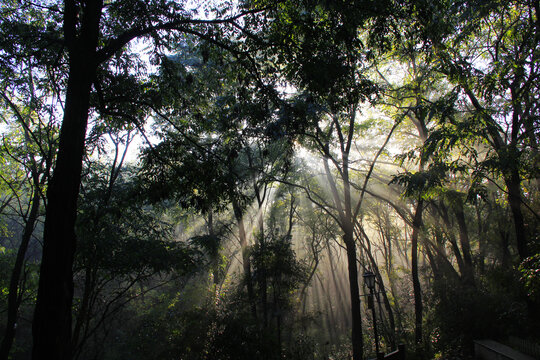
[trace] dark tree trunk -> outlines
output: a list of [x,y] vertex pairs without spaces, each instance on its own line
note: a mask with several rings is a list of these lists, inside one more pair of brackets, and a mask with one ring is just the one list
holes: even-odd
[[[508,145],[504,142],[500,134],[495,130],[496,126],[488,127],[495,149],[501,159],[506,159],[509,153],[514,155],[510,160],[507,171],[503,171],[503,176],[508,192],[508,199],[513,217],[518,252],[521,260],[525,259],[529,254],[527,247],[527,237],[524,218],[521,208],[522,197],[521,186],[521,181],[519,173],[519,151],[516,144],[520,133],[519,119],[521,112],[521,106],[520,99],[516,97],[516,91],[515,84],[519,84],[520,79],[514,79],[515,82],[511,88],[512,100],[515,105],[512,123],[512,134],[511,132],[512,143]],[[469,88],[465,86],[464,89],[477,110],[484,111],[476,97]],[[483,115],[488,123],[497,124],[494,119],[484,113]]]
[[483,223],[482,219],[480,206],[478,204],[475,206],[476,216],[476,220],[478,228],[478,240],[479,248],[477,265],[478,263],[478,269],[480,274],[484,274],[485,268],[486,247],[487,243],[484,231]]
[[17,314],[22,298],[22,293],[23,289],[19,289],[20,280],[24,264],[24,260],[35,225],[38,216],[38,212],[40,204],[40,199],[39,180],[34,180],[35,184],[31,207],[25,225],[13,270],[11,276],[9,288],[7,316],[6,328],[0,351],[0,360],[7,360],[14,340],[16,329],[15,325],[17,320]]
[[421,358],[423,351],[422,317],[423,309],[422,298],[418,267],[418,244],[419,234],[422,223],[423,201],[420,197],[417,206],[413,221],[413,231],[411,239],[411,267],[413,287],[415,306],[415,344],[417,353]]
[[358,281],[358,273],[356,257],[356,245],[353,237],[352,224],[351,226],[351,230],[346,232],[344,236],[344,242],[346,246],[348,265],[348,272],[350,292],[351,302],[352,328],[352,336],[353,360],[361,360],[363,357],[363,349],[362,326],[360,307],[360,297]]
[[[263,214],[263,208],[267,190],[267,185],[263,183],[262,190],[256,178],[253,178],[253,188],[256,198],[258,207],[257,214],[257,224],[259,232],[258,235],[261,252],[265,258],[266,254],[266,243]],[[268,307],[268,283],[267,266],[266,261],[262,261],[263,265],[261,269],[258,269],[257,280],[260,285],[260,302],[262,307],[263,323],[265,329],[268,325],[269,320]],[[252,157],[248,151],[248,157],[250,166],[254,166]]]
[[426,244],[425,248],[425,252],[427,256],[433,275],[434,279],[437,280],[442,278],[442,271],[440,268],[440,264],[439,264],[430,248],[430,244]]
[[[341,298],[338,294],[336,284],[334,284],[334,292],[332,292],[330,286],[325,289],[324,283],[321,277],[317,276],[320,286],[322,294],[323,295],[319,294],[318,288],[314,286],[314,295],[313,297],[318,304],[319,304],[319,299],[325,296],[326,298],[326,307],[328,310],[325,315],[326,325],[326,330],[328,331],[331,343],[335,344],[337,336],[336,333],[336,328],[339,324],[339,327],[342,328],[342,326],[338,321],[334,311],[334,302],[336,297]],[[320,305],[318,305],[318,309],[320,309]],[[304,328],[304,332],[308,329]],[[339,309],[340,312],[344,309]]]
[[[215,251],[217,252],[212,256],[216,256],[212,260],[213,283],[215,287],[216,294],[218,294],[218,289],[222,279],[221,276],[219,260],[219,246]],[[208,211],[207,228],[208,226],[208,234],[213,240],[216,236],[214,226],[213,216],[213,212],[210,208]]]
[[[263,325],[265,329],[268,325],[268,278],[266,268],[267,264],[265,260],[262,263],[262,267],[258,272],[257,276],[257,280],[260,284],[260,300],[262,308],[263,318]],[[264,258],[266,255],[266,246],[265,239],[261,237],[260,242],[260,246],[261,252]]]
[[[426,253],[428,256],[430,262],[432,262],[431,266],[435,280],[438,281],[443,280],[443,278],[450,278],[456,281],[460,279],[459,273],[455,269],[451,262],[449,260],[443,247],[442,249],[440,240],[435,240],[436,242],[427,243],[425,247]],[[434,252],[434,253],[430,250],[430,245]]]
[[380,294],[382,295],[384,306],[388,317],[389,327],[389,341],[391,349],[396,349],[396,328],[394,315],[386,289],[384,285],[383,279],[373,256],[370,252],[365,252],[369,254],[368,255],[376,276],[378,284],[382,284],[379,287]]
[[64,116],[60,133],[56,166],[47,193],[47,208],[44,228],[43,249],[38,294],[33,323],[33,359],[71,359],[72,355],[71,337],[72,333],[72,316],[71,312],[73,293],[73,283],[72,268],[76,244],[75,229],[76,214],[88,116],[91,85],[96,73],[96,50],[102,5],[102,1],[90,1],[83,3],[84,10],[81,14],[74,1],[66,1],[64,12],[64,34],[69,53],[69,75],[65,103]]
[[33,359],[69,359],[71,355],[71,307],[73,292],[72,267],[76,242],[74,230],[76,215],[76,206],[79,189],[87,119],[90,82],[83,70],[72,65],[68,86],[64,119],[61,132],[57,162],[47,193],[48,204],[44,230],[44,242],[38,294],[33,325],[34,346],[33,351]]
[[505,181],[508,191],[508,199],[513,216],[516,238],[518,253],[521,261],[529,256],[529,252],[527,246],[527,238],[524,217],[521,208],[522,197],[521,190],[521,181],[519,176],[518,169],[514,168],[509,176],[505,176]]
[[[440,215],[447,229],[448,239],[457,262],[460,275],[463,280],[468,278],[467,274],[468,274],[467,266],[465,260],[464,260],[453,231],[454,227],[452,222],[450,220],[450,216],[448,212],[447,208],[442,201],[441,201],[438,207],[440,211]],[[458,225],[460,228],[460,232],[462,224]]]
[[459,198],[454,210],[455,212],[459,230],[461,250],[463,255],[464,266],[464,282],[469,285],[474,285],[474,271],[471,250],[470,242],[468,234],[468,230],[465,219],[463,204]]

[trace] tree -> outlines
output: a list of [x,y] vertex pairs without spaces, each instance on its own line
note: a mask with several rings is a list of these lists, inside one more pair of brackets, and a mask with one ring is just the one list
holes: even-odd
[[[310,198],[315,202],[320,204],[323,208],[337,210],[332,215],[343,231],[343,241],[347,248],[351,302],[353,359],[361,359],[363,355],[363,348],[357,266],[356,261],[356,247],[354,235],[354,220],[357,214],[351,201],[351,187],[349,181],[349,154],[352,144],[358,103],[364,94],[369,94],[369,86],[356,67],[358,63],[357,52],[360,43],[356,36],[357,27],[363,19],[359,16],[355,17],[357,9],[337,9],[318,7],[313,4],[304,4],[298,7],[288,3],[283,3],[270,15],[275,19],[272,25],[271,39],[278,44],[278,55],[282,60],[286,79],[300,91],[306,91],[307,102],[298,101],[297,114],[293,112],[288,116],[300,118],[308,125],[298,129],[296,133],[302,133],[305,129],[306,139],[312,138],[314,146],[323,155],[327,179],[331,186],[333,203],[327,203],[321,198]],[[343,193],[340,194],[329,166],[330,160],[338,169]],[[321,117],[312,110],[321,107],[323,115]],[[330,143],[337,140],[339,144],[337,149],[331,148]],[[318,127],[322,124],[329,124],[326,128]],[[309,97],[313,97],[314,101],[309,101]]]
[[[0,350],[0,359],[7,359],[15,337],[16,325],[19,308],[23,299],[26,255],[40,216],[41,216],[44,192],[48,182],[50,169],[54,161],[55,142],[57,129],[56,122],[57,111],[47,101],[54,93],[52,81],[49,76],[42,76],[43,65],[28,61],[5,68],[1,84],[0,95],[2,105],[2,117],[5,122],[6,129],[3,134],[3,142],[1,152],[3,157],[1,180],[9,189],[9,199],[13,199],[16,216],[20,218],[23,229],[14,265],[11,274],[8,296],[7,322]],[[5,142],[8,137],[9,143]]]
[[[27,252],[39,218],[41,214],[42,192],[48,177],[48,171],[45,158],[37,160],[30,147],[17,148],[17,146],[8,146],[4,143],[3,156],[12,158],[10,162],[22,167],[22,169],[3,167],[1,176],[2,182],[6,182],[11,191],[10,196],[15,199],[13,206],[15,213],[7,216],[19,217],[23,228],[14,264],[12,270],[8,290],[7,319],[0,354],[1,359],[8,359],[9,353],[15,338],[16,324],[20,307],[22,303],[26,285],[26,263]],[[14,144],[16,137],[15,132],[8,133]],[[29,154],[29,160],[23,159]],[[22,179],[16,179],[22,174]],[[32,145],[29,141],[26,145]]]
[[[248,297],[253,317],[257,318],[256,301],[251,278],[251,260],[249,254],[249,233],[245,218],[248,210],[256,200],[258,230],[264,240],[263,209],[268,198],[270,183],[287,171],[287,160],[291,153],[291,144],[275,123],[276,104],[268,93],[274,94],[270,84],[262,87],[252,75],[242,60],[211,44],[206,44],[197,50],[189,39],[178,47],[176,56],[163,58],[159,79],[159,107],[151,106],[158,116],[160,142],[145,151],[143,176],[153,181],[148,192],[157,198],[172,197],[182,206],[192,208],[204,214],[223,211],[230,205],[237,227]],[[266,314],[264,301],[262,312]],[[182,110],[178,111],[180,103]]]
[[[531,229],[527,229],[523,207],[527,207],[530,216],[537,219],[539,215],[528,206],[529,199],[523,194],[523,185],[530,182],[532,186],[537,186],[536,158],[538,153],[538,137],[536,129],[538,125],[538,68],[537,63],[540,34],[538,3],[534,1],[514,1],[516,2],[470,3],[452,2],[438,5],[432,9],[424,8],[415,14],[422,33],[429,41],[426,51],[438,62],[437,70],[443,74],[460,89],[459,105],[469,115],[460,119],[453,118],[444,129],[445,137],[440,133],[432,138],[433,145],[442,150],[453,148],[458,139],[485,144],[489,149],[488,154],[482,158],[481,154],[469,154],[477,163],[476,171],[484,178],[490,178],[490,174],[500,175],[504,181],[508,202],[512,211],[516,243],[520,259],[526,258],[530,253]],[[428,18],[436,12],[448,21],[434,23]]]
[[[74,230],[83,156],[85,151],[85,139],[90,107],[90,95],[93,89],[100,90],[98,71],[109,67],[114,57],[129,56],[129,44],[132,40],[145,38],[154,41],[157,49],[164,47],[178,35],[189,33],[214,39],[205,32],[210,27],[234,23],[245,14],[240,13],[227,16],[225,11],[218,14],[215,20],[196,19],[196,14],[175,2],[117,1],[110,3],[99,1],[87,1],[79,2],[68,0],[62,4],[54,1],[44,6],[24,4],[14,11],[19,14],[29,9],[46,14],[42,17],[49,19],[50,27],[42,23],[30,23],[24,18],[11,17],[4,28],[19,29],[10,36],[18,44],[28,44],[27,40],[31,35],[40,40],[28,45],[59,44],[59,59],[66,58],[67,78],[63,94],[65,98],[63,119],[59,137],[57,159],[47,192],[47,208],[44,231],[44,245],[40,276],[40,283],[33,326],[34,332],[34,344],[33,359],[48,358],[66,359],[71,357],[71,305],[73,293],[72,267],[76,243]],[[4,51],[11,55],[20,49],[12,47]],[[29,56],[40,56],[36,51]]]
[[[423,146],[433,128],[433,124],[438,117],[444,116],[446,110],[448,94],[444,92],[446,85],[430,68],[424,65],[422,55],[416,51],[412,30],[404,29],[412,32],[407,41],[402,41],[396,47],[393,54],[397,58],[391,57],[387,65],[384,60],[379,62],[382,70],[377,71],[385,89],[385,98],[382,103],[388,112],[398,119],[406,119],[409,123],[403,126],[415,135],[410,139],[417,144],[417,148],[399,156],[403,164],[407,158],[414,158],[418,165],[413,171],[406,170],[405,173],[397,174],[391,182],[400,182],[404,186],[404,196],[413,199],[413,207],[409,222],[412,229],[411,238],[411,274],[413,287],[415,311],[415,340],[416,352],[421,354],[424,348],[423,329],[423,305],[418,256],[420,252],[422,233],[424,229],[423,218],[430,192],[433,192],[433,187],[439,184],[438,174],[430,169],[431,161],[430,156],[423,153]],[[389,68],[388,73],[396,67],[401,67],[406,75],[399,79],[401,83],[397,84],[390,82],[383,73],[385,65]]]
[[[294,305],[292,296],[302,283],[306,282],[306,268],[298,259],[292,247],[292,233],[294,225],[295,210],[297,206],[295,197],[293,193],[287,193],[285,185],[281,185],[274,189],[273,199],[267,219],[266,231],[257,234],[258,240],[250,249],[250,256],[252,260],[253,270],[252,276],[263,310],[263,324],[266,331],[269,325],[275,334],[275,339],[271,339],[270,343],[276,340],[277,350],[270,356],[277,358],[282,357],[284,324]],[[271,326],[275,320],[275,328]],[[264,235],[266,239],[259,239]]]
[[[76,229],[80,240],[74,269],[77,290],[73,336],[74,357],[79,358],[84,354],[91,353],[88,344],[92,338],[103,342],[110,331],[109,325],[113,317],[130,302],[180,277],[187,277],[198,269],[201,259],[197,251],[188,243],[176,241],[172,223],[164,219],[158,205],[151,207],[144,203],[144,198],[138,195],[139,180],[132,169],[122,167],[123,160],[117,159],[109,167],[100,162],[92,164],[83,182],[77,225]],[[91,349],[98,354],[104,349]]]

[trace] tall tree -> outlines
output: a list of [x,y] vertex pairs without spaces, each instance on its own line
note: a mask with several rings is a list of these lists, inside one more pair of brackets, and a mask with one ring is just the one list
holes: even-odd
[[[488,2],[442,2],[431,8],[422,1],[414,2],[414,20],[423,37],[429,40],[424,50],[435,60],[434,67],[460,89],[459,107],[467,112],[468,116],[451,119],[444,131],[448,136],[437,135],[433,143],[442,151],[452,148],[458,138],[471,142],[484,142],[490,149],[486,157],[473,153],[468,154],[477,162],[477,173],[488,179],[490,174],[500,175],[504,181],[508,201],[513,217],[516,244],[520,258],[524,260],[530,253],[531,235],[536,229],[527,229],[526,215],[539,219],[538,214],[531,210],[529,196],[524,195],[523,186],[528,183],[537,187],[538,122],[539,108],[538,104],[539,82],[538,50],[540,42],[539,6],[537,1]],[[435,17],[446,21],[434,21]]]
[[273,45],[269,58],[276,59],[285,79],[301,94],[291,103],[283,125],[289,124],[288,129],[303,139],[303,145],[313,150],[323,158],[323,175],[329,189],[329,194],[316,193],[305,187],[310,199],[330,215],[341,228],[343,243],[346,247],[352,323],[352,337],[353,359],[363,358],[362,320],[361,316],[357,256],[357,238],[355,234],[355,224],[360,211],[362,200],[357,198],[353,178],[353,165],[358,159],[356,138],[363,129],[359,117],[360,104],[374,98],[377,88],[367,79],[366,72],[369,56],[358,30],[363,26],[373,30],[368,24],[371,16],[378,15],[384,16],[388,10],[386,1],[371,8],[365,2],[353,3],[337,2],[333,3],[313,2],[306,1],[300,4],[285,2],[270,11],[268,27],[268,42]]
[[[33,325],[34,342],[33,359],[47,358],[66,359],[71,358],[71,307],[73,292],[72,267],[76,242],[74,229],[79,188],[92,89],[99,91],[101,85],[97,70],[111,67],[113,59],[130,55],[129,44],[132,40],[146,38],[154,42],[156,52],[166,47],[168,42],[183,34],[191,34],[215,40],[207,31],[210,27],[230,25],[229,30],[242,28],[237,22],[245,13],[233,13],[223,9],[214,9],[215,19],[197,18],[196,12],[184,7],[182,3],[171,1],[115,1],[111,2],[66,0],[65,2],[54,1],[43,4],[21,3],[15,13],[29,13],[29,17],[10,17],[3,26],[5,37],[27,49],[37,49],[28,56],[40,56],[39,49],[55,43],[59,49],[57,59],[66,59],[65,63],[57,61],[56,66],[65,66],[68,76],[61,93],[65,98],[63,105],[63,119],[60,132],[57,159],[47,191],[47,207],[44,231],[44,243],[38,295]],[[4,46],[3,58],[10,59],[9,55],[17,55],[21,47]],[[40,23],[33,21],[36,13],[41,13],[46,21]],[[54,31],[60,27],[62,32]]]

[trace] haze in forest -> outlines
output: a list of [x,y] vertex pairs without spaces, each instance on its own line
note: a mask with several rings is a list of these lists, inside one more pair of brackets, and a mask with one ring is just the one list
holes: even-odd
[[540,358],[540,271],[539,212],[540,26],[538,1],[427,1],[423,0],[345,1],[175,1],[171,0],[49,1],[12,0],[0,3],[0,305],[0,359],[61,359],[312,360],[411,359],[486,359],[504,357]]

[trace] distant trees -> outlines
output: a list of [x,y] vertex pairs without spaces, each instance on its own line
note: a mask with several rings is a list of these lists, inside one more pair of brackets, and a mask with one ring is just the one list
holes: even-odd
[[[75,289],[76,289],[74,309],[73,344],[74,358],[82,358],[93,351],[98,355],[102,350],[88,347],[90,340],[104,341],[112,329],[107,325],[111,320],[128,302],[133,301],[177,278],[190,275],[203,266],[200,254],[196,248],[187,243],[175,241],[173,225],[165,220],[158,206],[147,206],[137,190],[139,185],[133,169],[125,168],[120,161],[111,163],[108,168],[99,163],[90,165],[83,180],[77,227],[79,246],[74,266]],[[116,152],[120,150],[117,143]]]
[[364,50],[360,39],[356,34],[366,15],[352,5],[341,4],[335,7],[308,3],[297,6],[286,2],[274,11],[275,21],[271,22],[269,38],[277,45],[278,65],[283,67],[284,78],[294,86],[300,94],[289,110],[294,126],[293,133],[301,140],[303,145],[319,154],[323,159],[323,175],[329,188],[329,194],[314,193],[308,186],[302,185],[308,197],[338,223],[343,233],[342,240],[346,247],[349,273],[350,305],[352,320],[353,359],[361,359],[363,355],[362,322],[358,281],[357,246],[355,227],[361,201],[355,198],[353,191],[351,167],[357,159],[353,155],[355,137],[360,127],[357,118],[361,102],[374,96],[376,89],[363,72]]

